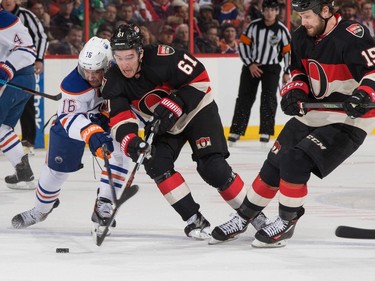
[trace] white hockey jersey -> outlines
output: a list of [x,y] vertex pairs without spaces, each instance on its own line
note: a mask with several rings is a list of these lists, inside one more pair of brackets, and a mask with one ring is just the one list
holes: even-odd
[[60,86],[62,97],[61,101],[59,105],[57,114],[62,125],[70,138],[82,141],[81,133],[81,129],[92,123],[88,116],[91,114],[96,114],[103,111],[104,105],[104,99],[100,95],[99,88],[93,88],[81,75],[76,67],[72,72],[65,77]]
[[3,62],[8,61],[15,69],[17,71],[27,66],[34,64],[36,57],[36,50],[31,37],[27,29],[21,22],[19,18],[12,14],[0,8],[0,61]]

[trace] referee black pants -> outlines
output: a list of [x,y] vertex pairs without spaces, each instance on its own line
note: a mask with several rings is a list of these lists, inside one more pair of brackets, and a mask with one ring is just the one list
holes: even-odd
[[35,146],[36,132],[36,122],[35,118],[36,112],[34,102],[34,96],[32,95],[26,104],[23,112],[21,116],[20,121],[22,136],[22,140],[24,141],[28,141],[31,145]]
[[277,97],[276,97],[280,76],[281,67],[278,63],[277,65],[264,65],[260,67],[263,72],[262,76],[260,78],[252,77],[248,67],[243,65],[240,78],[240,82],[238,94],[236,101],[234,113],[230,129],[230,133],[241,135],[245,135],[246,130],[250,117],[251,109],[255,101],[259,83],[262,82],[262,87],[260,105],[260,125],[259,134],[263,134],[274,135],[275,118],[277,106]]

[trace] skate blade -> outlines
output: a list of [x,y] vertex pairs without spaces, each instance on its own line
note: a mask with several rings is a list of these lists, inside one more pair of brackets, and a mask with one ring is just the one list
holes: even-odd
[[[105,226],[100,226],[99,224],[95,223],[94,224],[91,230],[91,234],[94,238],[95,240],[96,238],[97,237],[101,237],[105,228]],[[111,234],[112,227],[110,227],[108,231],[107,236],[110,236]]]
[[203,240],[210,239],[211,237],[211,231],[209,227],[207,227],[202,230],[198,229],[193,230],[189,233],[188,237],[198,240]]
[[282,240],[271,244],[262,242],[256,239],[252,242],[251,246],[255,248],[278,248],[285,247],[287,243],[287,241],[286,240]]
[[9,189],[18,190],[34,190],[36,189],[36,185],[34,181],[29,181],[31,182],[20,182],[16,184],[5,183],[7,184],[6,185]]
[[239,238],[237,237],[239,236],[235,236],[235,237],[222,241],[223,240],[218,240],[212,237],[211,238],[209,242],[208,241],[208,245],[213,245],[222,244],[233,241]]

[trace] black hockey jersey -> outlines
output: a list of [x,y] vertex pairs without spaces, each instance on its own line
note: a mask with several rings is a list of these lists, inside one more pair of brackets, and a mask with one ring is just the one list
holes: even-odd
[[182,102],[183,114],[169,132],[173,134],[179,134],[189,122],[197,113],[201,109],[213,101],[210,85],[210,80],[203,64],[190,54],[182,50],[176,50],[169,46],[163,45],[154,45],[144,47],[144,56],[141,63],[140,72],[134,77],[129,79],[122,75],[118,66],[114,65],[106,74],[103,82],[102,91],[103,97],[109,100],[110,120],[110,125],[112,128],[112,132],[118,141],[122,140],[124,136],[130,133],[137,133],[138,127],[136,113],[143,119],[147,120],[152,116],[154,108],[157,106],[161,99],[172,94],[177,95]]
[[[356,88],[362,89],[370,95],[373,101],[375,101],[375,43],[368,30],[356,21],[344,20],[337,14],[335,16],[337,20],[337,24],[327,35],[316,38],[308,37],[305,27],[302,26],[296,30],[292,36],[292,46],[291,73],[293,81],[304,81],[309,85],[310,91],[309,96],[312,101],[323,102],[341,102],[348,98]],[[372,110],[361,118],[351,119],[342,111],[340,112],[310,110],[305,116],[297,118],[302,122],[311,126],[322,126],[333,123],[344,123],[361,128],[367,131],[371,130],[374,126],[375,110]]]

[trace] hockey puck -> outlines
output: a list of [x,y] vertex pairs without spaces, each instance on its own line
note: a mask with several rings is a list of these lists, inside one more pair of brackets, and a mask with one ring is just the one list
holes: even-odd
[[69,253],[69,248],[56,248],[56,253]]

